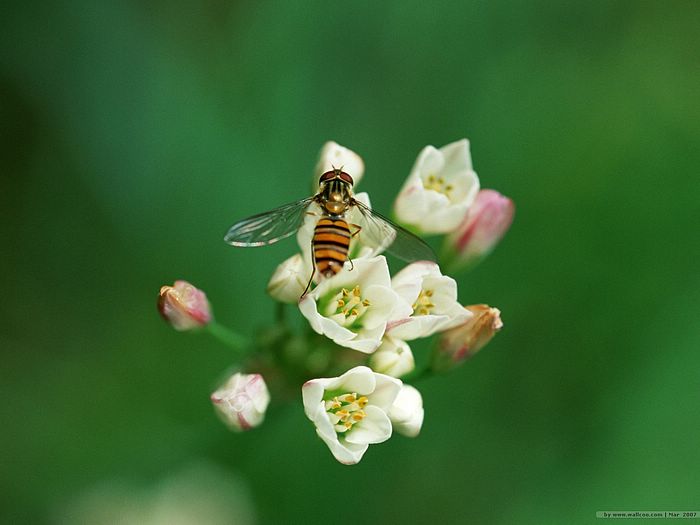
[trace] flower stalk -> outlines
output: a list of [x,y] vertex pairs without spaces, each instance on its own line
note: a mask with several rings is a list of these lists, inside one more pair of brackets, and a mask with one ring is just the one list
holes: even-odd
[[250,347],[250,340],[214,320],[213,320],[206,326],[206,331],[212,336],[239,354],[244,355]]

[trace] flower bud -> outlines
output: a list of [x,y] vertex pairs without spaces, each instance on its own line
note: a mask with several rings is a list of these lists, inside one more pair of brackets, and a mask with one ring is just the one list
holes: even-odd
[[354,186],[358,184],[364,173],[364,163],[361,157],[353,151],[340,145],[333,141],[328,141],[324,145],[319,155],[319,158],[314,171],[313,190],[317,191],[319,187],[318,181],[322,174],[334,168],[341,168],[353,178]]
[[159,294],[158,309],[162,317],[178,331],[186,331],[207,325],[211,319],[211,309],[205,293],[186,281],[178,280],[171,286],[162,286]]
[[404,341],[385,336],[384,340],[375,353],[371,355],[369,362],[370,366],[374,371],[398,378],[414,370],[415,366],[414,357],[408,344]]
[[403,384],[399,393],[391,407],[389,415],[394,430],[403,435],[409,437],[416,437],[419,433],[421,429],[424,417],[424,413],[422,397],[419,391],[415,388],[409,385]]
[[269,392],[263,377],[259,374],[246,374],[236,373],[229,378],[227,382],[211,395],[211,400],[220,418],[230,429],[238,432],[245,431],[258,426],[263,422],[266,410],[270,400]]
[[512,200],[493,190],[486,189],[479,192],[474,203],[460,226],[445,241],[447,250],[453,257],[451,265],[453,269],[460,269],[474,265],[491,252],[507,231],[512,223],[514,212],[514,205]]
[[454,367],[483,348],[503,326],[500,316],[500,310],[484,304],[465,306],[473,315],[468,321],[463,324],[442,333],[436,350],[433,357],[433,368],[438,371],[444,371]]
[[275,300],[285,303],[296,304],[299,300],[305,289],[312,273],[312,269],[310,265],[306,264],[301,254],[296,254],[283,262],[278,266],[271,278],[267,286],[267,292]]

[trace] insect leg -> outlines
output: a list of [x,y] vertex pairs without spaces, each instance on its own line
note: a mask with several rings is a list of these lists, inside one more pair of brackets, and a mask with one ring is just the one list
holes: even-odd
[[357,229],[354,233],[351,234],[351,237],[355,237],[358,233],[359,234],[362,229],[363,228],[359,225],[355,224],[350,224],[347,226],[351,226]]
[[312,273],[306,287],[304,291],[300,297],[300,300],[305,296],[309,289],[314,277],[316,269],[316,265],[315,263],[314,256],[313,243],[311,243],[311,253],[312,269]]
[[[357,235],[359,234],[362,229],[363,228],[359,225],[355,224],[348,224],[349,227],[353,227],[356,228],[356,232],[351,233],[351,238],[353,238]],[[348,254],[348,261],[350,262],[351,266],[352,267],[348,270],[351,271],[354,269],[354,264],[352,260]]]

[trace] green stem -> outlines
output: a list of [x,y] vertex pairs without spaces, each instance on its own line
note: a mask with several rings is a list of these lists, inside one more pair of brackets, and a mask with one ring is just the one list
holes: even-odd
[[278,324],[284,326],[286,323],[286,305],[281,302],[277,302],[276,307],[275,316],[276,314],[276,320]]
[[246,351],[250,344],[250,341],[245,337],[214,321],[211,321],[206,328],[208,333],[226,345],[233,349],[238,353],[242,354]]

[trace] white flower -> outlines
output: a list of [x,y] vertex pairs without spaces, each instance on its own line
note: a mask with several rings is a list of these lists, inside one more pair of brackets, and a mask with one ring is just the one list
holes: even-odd
[[369,364],[373,370],[395,377],[400,377],[414,370],[415,366],[414,357],[408,344],[404,341],[387,336],[385,336],[382,343],[375,353],[370,356]]
[[463,139],[438,149],[427,145],[419,155],[410,174],[394,204],[394,210],[398,220],[428,234],[448,233],[456,229],[463,220],[479,189],[479,179],[473,170],[468,140]]
[[355,464],[359,462],[370,444],[381,443],[390,438],[392,433],[392,426],[388,413],[401,389],[402,382],[391,377],[373,372],[369,367],[358,366],[335,378],[321,378],[307,381],[302,388],[303,403],[306,415],[315,424],[317,434],[327,445],[337,460],[345,464]]
[[407,266],[394,276],[392,280],[392,287],[407,303],[412,305],[412,311],[410,315],[403,319],[391,323],[387,331],[388,335],[403,340],[411,340],[427,336],[465,322],[473,315],[461,306],[457,300],[457,285],[453,278],[442,275],[437,264],[429,261],[420,261]]
[[221,419],[234,431],[244,431],[260,425],[263,421],[270,398],[269,392],[263,378],[260,374],[246,374],[236,373],[229,378],[226,383],[211,395],[211,399]]
[[303,258],[301,254],[296,254],[283,262],[278,266],[270,280],[267,287],[267,292],[275,299],[284,303],[296,304],[304,291],[311,276],[312,268],[309,262]]
[[380,344],[389,321],[406,318],[411,314],[411,306],[391,288],[391,280],[386,259],[382,256],[371,258],[361,258],[354,261],[352,271],[347,266],[335,276],[323,280],[314,290],[306,295],[299,303],[300,311],[308,320],[313,330],[330,338],[337,344],[366,353],[373,353]]
[[394,430],[399,433],[408,437],[416,437],[419,433],[421,429],[424,417],[424,413],[422,397],[419,391],[415,388],[409,385],[403,384],[399,393],[390,410],[389,415]]
[[364,163],[361,157],[353,151],[340,145],[333,141],[327,141],[321,149],[319,156],[314,172],[313,188],[316,192],[319,187],[318,181],[322,174],[335,168],[341,168],[353,178],[355,187],[364,175]]

